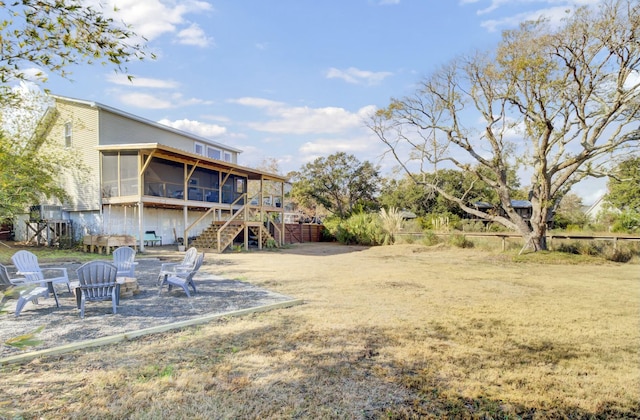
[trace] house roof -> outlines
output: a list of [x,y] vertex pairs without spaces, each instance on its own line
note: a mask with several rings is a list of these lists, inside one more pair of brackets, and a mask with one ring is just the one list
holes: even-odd
[[[531,208],[532,206],[531,202],[527,200],[511,200],[511,204],[513,208]],[[479,201],[472,204],[479,209],[490,209],[494,207],[494,205],[486,202]]]
[[128,144],[108,145],[98,146],[96,150],[103,151],[145,151],[157,157],[184,161],[195,165],[197,163],[205,163],[213,167],[220,168],[239,175],[243,175],[252,180],[257,180],[261,179],[284,182],[288,179],[283,176],[256,169],[214,159],[172,147],[157,143],[137,143],[133,144]]
[[69,102],[79,104],[106,111],[123,117],[129,119],[167,131],[187,137],[199,142],[203,142],[217,147],[238,153],[242,153],[242,150],[191,133],[173,128],[133,114],[120,110],[116,108],[93,101],[84,100],[57,95],[49,95],[56,100]]

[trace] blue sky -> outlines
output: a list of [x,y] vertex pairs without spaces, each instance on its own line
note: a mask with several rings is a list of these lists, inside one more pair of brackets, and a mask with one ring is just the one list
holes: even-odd
[[[85,66],[70,68],[72,81],[51,76],[46,86],[55,94],[95,101],[242,149],[239,164],[256,167],[265,158],[277,158],[282,173],[297,169],[317,157],[343,151],[380,165],[384,174],[390,172],[395,163],[389,159],[380,160],[385,148],[364,125],[363,117],[373,110],[387,105],[391,98],[410,94],[420,79],[459,54],[491,48],[500,40],[502,30],[514,28],[522,21],[544,15],[554,21],[576,6],[595,3],[599,0],[205,0],[102,0],[108,9],[119,8],[118,17],[133,26],[133,30],[147,38],[150,49],[157,54],[157,60],[131,64],[128,69],[135,78],[132,83],[107,67]],[[603,191],[604,183],[583,184],[577,191],[588,205]]]

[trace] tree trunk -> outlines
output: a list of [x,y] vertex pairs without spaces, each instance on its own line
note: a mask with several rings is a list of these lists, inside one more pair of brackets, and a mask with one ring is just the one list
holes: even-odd
[[533,232],[529,237],[527,245],[531,247],[535,252],[540,251],[547,250],[547,246],[546,235]]
[[534,201],[534,209],[532,213],[532,216],[529,222],[530,226],[530,232],[527,238],[527,245],[531,247],[535,252],[540,251],[547,250],[547,246],[546,235],[547,231],[548,209],[544,208],[535,208],[538,202]]

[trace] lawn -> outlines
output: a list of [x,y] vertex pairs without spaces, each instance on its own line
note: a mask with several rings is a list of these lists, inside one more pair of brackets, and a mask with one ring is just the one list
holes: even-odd
[[640,410],[640,266],[636,260],[622,265],[595,258],[530,258],[485,250],[403,245],[370,248],[324,244],[307,244],[277,251],[210,254],[206,262],[226,277],[240,279],[305,301],[305,305],[215,323],[92,350],[0,368],[0,417],[223,418],[456,418],[464,417],[525,418],[639,418]]

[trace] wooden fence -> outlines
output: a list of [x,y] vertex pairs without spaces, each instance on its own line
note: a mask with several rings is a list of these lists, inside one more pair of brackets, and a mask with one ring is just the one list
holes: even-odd
[[[619,242],[631,241],[640,241],[640,236],[605,234],[586,234],[554,233],[549,233],[547,236],[547,243],[550,247],[554,240],[588,240],[592,241],[597,240],[612,241],[615,250]],[[455,231],[453,232],[434,232],[435,235],[439,236],[462,235],[465,237],[480,237],[499,238],[502,242],[502,250],[506,250],[506,239],[523,239],[520,234],[509,232],[463,232]],[[424,234],[423,233],[400,233],[399,236],[411,236],[418,237]]]
[[295,224],[285,224],[285,237],[284,242],[287,243],[321,242],[324,226],[317,224],[297,223]]

